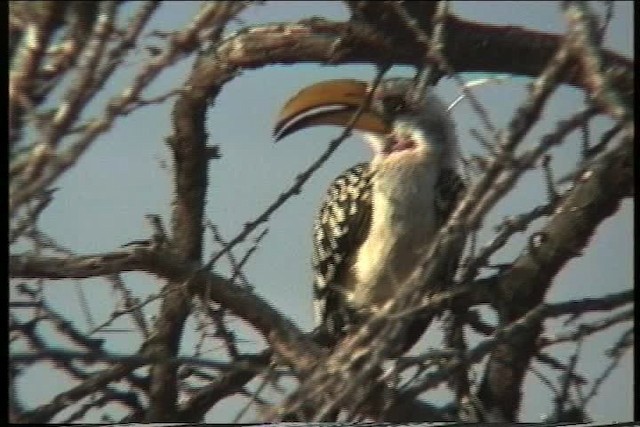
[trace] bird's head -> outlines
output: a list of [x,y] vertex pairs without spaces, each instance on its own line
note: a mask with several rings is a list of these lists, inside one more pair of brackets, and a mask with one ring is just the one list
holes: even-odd
[[[445,161],[453,160],[456,152],[456,138],[453,122],[444,104],[429,88],[423,96],[415,96],[413,80],[405,78],[385,79],[373,92],[369,107],[364,110],[352,128],[362,131],[377,156],[385,157],[408,153],[430,155],[436,154]],[[347,126],[368,95],[371,89],[366,82],[347,79],[322,81],[304,88],[286,102],[279,114],[274,131],[275,139],[279,140],[292,133],[311,126],[328,125]]]

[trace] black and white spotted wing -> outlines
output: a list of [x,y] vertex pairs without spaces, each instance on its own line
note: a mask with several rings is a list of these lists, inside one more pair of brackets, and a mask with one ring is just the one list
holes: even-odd
[[344,294],[341,285],[341,277],[350,265],[357,249],[367,236],[371,219],[371,172],[368,163],[361,163],[349,169],[335,179],[330,186],[314,223],[314,240],[312,262],[314,273],[314,307],[316,322],[324,327],[329,334],[335,337],[343,334],[344,328],[350,324],[349,318],[353,315],[344,302]]

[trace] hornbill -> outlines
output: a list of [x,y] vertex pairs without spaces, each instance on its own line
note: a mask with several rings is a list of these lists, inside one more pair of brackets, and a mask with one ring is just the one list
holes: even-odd
[[[312,263],[314,274],[314,305],[316,320],[327,344],[333,344],[351,330],[363,324],[369,316],[391,299],[416,268],[438,230],[452,212],[464,186],[457,172],[458,148],[453,122],[443,102],[428,88],[422,96],[415,96],[414,81],[406,78],[385,79],[374,89],[364,82],[353,80],[328,80],[306,87],[286,102],[281,110],[274,129],[276,141],[307,127],[319,125],[347,126],[366,98],[370,96],[370,103],[353,125],[354,129],[361,131],[375,154],[370,162],[355,165],[336,178],[330,186],[315,221]],[[396,348],[402,353],[414,345],[431,321],[432,315],[418,315],[411,321]],[[446,276],[439,280],[439,288],[452,282],[459,254],[447,261]]]

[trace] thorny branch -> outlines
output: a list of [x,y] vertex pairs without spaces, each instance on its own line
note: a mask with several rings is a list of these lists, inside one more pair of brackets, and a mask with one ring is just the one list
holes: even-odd
[[[222,28],[250,3],[226,2],[208,3],[184,30],[166,34],[166,45],[155,49],[126,90],[106,103],[100,116],[80,123],[79,117],[134,48],[159,3],[143,2],[127,25],[117,28],[118,2],[104,2],[70,26],[60,39],[53,37],[72,10],[51,1],[34,16],[20,15],[17,1],[11,16],[12,34],[25,33],[11,40],[12,64],[10,76],[11,210],[11,241],[31,240],[38,251],[10,256],[10,273],[13,279],[38,278],[46,288],[55,288],[55,279],[107,276],[122,295],[123,309],[115,310],[104,324],[87,333],[50,308],[42,294],[23,285],[16,287],[27,304],[12,309],[36,308],[30,318],[10,316],[11,343],[26,342],[31,351],[12,353],[12,398],[10,404],[13,421],[47,422],[79,401],[67,416],[69,421],[81,420],[91,408],[118,401],[128,409],[127,421],[200,420],[219,401],[238,392],[265,411],[274,407],[246,385],[276,360],[302,382],[274,417],[315,406],[309,418],[319,418],[346,407],[351,419],[380,418],[392,421],[456,418],[447,408],[436,408],[417,399],[419,394],[445,381],[462,368],[480,363],[494,350],[533,330],[547,318],[609,311],[632,303],[631,292],[563,303],[522,307],[496,328],[477,319],[473,324],[490,336],[466,351],[443,349],[409,357],[384,373],[378,369],[385,356],[385,346],[403,321],[418,310],[441,311],[450,306],[490,303],[498,310],[530,291],[515,286],[521,267],[532,268],[531,255],[539,256],[534,267],[547,274],[574,256],[586,243],[573,236],[571,252],[552,247],[564,224],[588,222],[580,231],[585,240],[622,199],[633,195],[632,172],[628,159],[633,157],[631,111],[633,62],[599,47],[612,10],[599,28],[584,3],[567,2],[564,6],[570,27],[567,37],[468,23],[446,12],[447,5],[441,2],[427,25],[396,2],[375,4],[393,14],[417,42],[402,50],[385,40],[375,18],[366,25],[353,21],[345,23],[314,19],[293,23],[249,27],[225,37]],[[454,77],[463,70],[512,71],[538,77],[530,97],[503,132],[486,119],[482,120],[491,137],[485,170],[425,258],[403,296],[362,331],[329,354],[249,287],[233,285],[235,277],[225,278],[209,270],[222,255],[229,256],[238,277],[242,277],[244,260],[234,261],[231,251],[296,193],[350,133],[350,127],[262,213],[208,262],[201,262],[204,195],[207,187],[205,155],[191,168],[192,154],[205,151],[204,112],[224,84],[238,75],[239,71],[276,63],[296,63],[308,61],[327,63],[436,64]],[[51,199],[51,185],[80,159],[83,153],[122,116],[153,102],[161,102],[174,95],[178,98],[174,112],[175,133],[169,140],[176,162],[176,209],[168,238],[105,254],[78,256],[68,251],[62,256],[44,256],[43,248],[61,253],[56,242],[36,226]],[[602,110],[616,121],[615,130],[573,176],[573,186],[548,204],[505,223],[493,240],[465,265],[459,290],[438,295],[422,296],[423,277],[436,277],[437,259],[455,239],[478,227],[485,215],[540,158]],[[531,150],[516,153],[516,147],[535,123],[550,94],[560,82],[582,86],[596,103],[565,121]],[[176,351],[194,296],[217,305],[210,319],[217,331],[212,337],[202,330],[202,336],[225,344],[229,361],[182,357]],[[23,368],[50,359],[77,383],[35,409],[25,410],[15,397],[15,382]],[[501,288],[496,296],[478,288],[478,272],[507,240],[540,215],[550,216],[548,225],[522,256],[487,282]],[[102,339],[90,337],[126,313],[134,315],[144,340],[134,355],[119,355],[104,349]],[[143,92],[163,71],[207,42],[212,48],[200,57],[185,86],[159,97],[143,99]],[[594,333],[631,321],[631,309],[574,326],[553,336],[539,335],[534,342],[535,353],[561,342],[583,342]],[[242,354],[237,337],[224,316],[229,312],[256,328],[272,348],[258,355]],[[121,281],[120,272],[148,272],[169,285],[150,297],[136,299]],[[509,42],[525,50],[529,40],[540,55],[522,55],[521,65],[493,60],[486,47]],[[584,408],[616,366],[634,338],[629,329],[611,352],[611,362],[579,403]],[[576,369],[577,353],[573,364],[539,356],[565,376],[560,400],[568,400],[569,388],[584,383]],[[48,114],[38,110],[66,74],[74,72],[77,79]],[[53,327],[58,336],[74,344],[75,349],[52,347],[43,337],[42,326]],[[143,309],[156,298],[164,303],[154,326],[147,325]],[[39,134],[30,145],[20,142],[26,125],[37,126]],[[384,381],[400,377],[413,367],[418,371],[398,389]],[[607,183],[613,194],[602,194],[592,182]],[[484,118],[486,109],[469,93],[475,110]],[[140,394],[152,402],[148,409],[140,402]],[[122,381],[132,392],[115,388]],[[140,367],[152,368],[151,375],[141,373]],[[595,194],[585,201],[585,188]],[[87,368],[100,362],[100,370]]]

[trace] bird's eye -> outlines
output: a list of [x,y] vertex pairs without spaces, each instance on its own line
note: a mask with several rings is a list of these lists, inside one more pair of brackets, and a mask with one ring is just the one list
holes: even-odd
[[384,104],[385,112],[392,114],[397,113],[402,111],[406,108],[406,104],[404,98],[400,96],[391,96],[393,97],[388,97],[384,100]]

